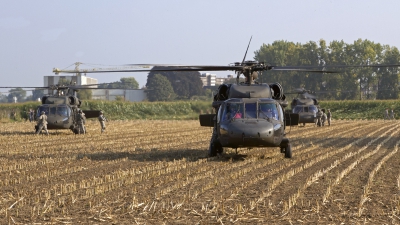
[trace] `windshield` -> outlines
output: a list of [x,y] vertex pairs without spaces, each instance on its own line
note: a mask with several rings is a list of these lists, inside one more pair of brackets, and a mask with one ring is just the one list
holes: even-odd
[[257,103],[246,103],[245,106],[245,117],[248,118],[257,118]]
[[303,112],[303,106],[297,106],[293,109],[293,113],[298,113]]
[[259,118],[269,118],[277,120],[279,120],[279,116],[277,108],[275,104],[273,103],[259,103]]
[[316,106],[312,105],[310,106],[309,107],[309,112],[311,112],[316,113],[318,110]]
[[47,106],[39,106],[37,110],[37,116],[39,117],[40,116],[42,111],[44,111],[47,116],[49,113],[49,107]]
[[225,106],[222,117],[222,121],[226,120],[243,118],[243,103],[227,103]]
[[69,116],[70,112],[69,108],[65,106],[58,106],[57,109],[57,114],[63,116]]
[[56,113],[56,107],[50,107],[50,113],[51,115],[55,115]]
[[248,118],[252,119],[261,118],[265,119],[268,118],[279,120],[280,118],[276,104],[271,102],[267,103],[238,103],[226,103],[224,107],[220,109],[222,112],[221,121],[224,121],[234,119]]

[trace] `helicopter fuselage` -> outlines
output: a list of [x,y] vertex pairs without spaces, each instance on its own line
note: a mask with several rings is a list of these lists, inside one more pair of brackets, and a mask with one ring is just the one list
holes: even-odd
[[[240,148],[241,147],[276,147],[280,145],[284,136],[283,111],[280,105],[275,100],[268,98],[254,98],[244,99],[230,99],[225,101],[221,106],[218,114],[217,115],[217,130],[219,138],[219,141],[222,147]],[[229,115],[228,108],[233,106],[242,108],[245,110],[238,109],[238,113],[234,115]],[[267,112],[267,107],[269,108],[270,112]],[[239,112],[241,115],[237,116]]]
[[296,113],[299,114],[299,123],[314,123],[318,120],[316,115],[319,106],[315,104],[317,102],[316,99],[306,98],[297,98],[292,101],[292,113]]
[[65,104],[44,104],[40,106],[39,106],[36,114],[38,118],[43,110],[47,116],[47,129],[72,129],[74,125],[74,113],[77,109]]
[[273,84],[268,84],[220,85],[217,93],[214,97],[214,101],[212,105],[215,110],[216,114],[205,114],[199,116],[201,126],[206,126],[213,127],[213,132],[210,143],[209,151],[209,155],[212,156],[222,152],[223,147],[238,148],[269,147],[281,147],[281,151],[287,152],[285,156],[291,157],[291,153],[289,141],[285,136],[285,126],[293,126],[298,124],[298,114],[294,114],[289,112],[285,112],[284,109],[287,105],[280,83]]

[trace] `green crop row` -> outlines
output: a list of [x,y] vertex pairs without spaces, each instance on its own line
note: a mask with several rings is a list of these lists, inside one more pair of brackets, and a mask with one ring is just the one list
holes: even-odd
[[[170,120],[193,119],[197,119],[199,114],[204,113],[212,113],[211,102],[201,101],[156,102],[132,102],[112,101],[91,100],[84,101],[81,107],[84,110],[100,110],[104,111],[106,117],[110,119],[155,119]],[[320,103],[321,108],[330,109],[333,114],[333,119],[383,119],[384,111],[386,108],[393,109],[395,113],[400,112],[400,101],[396,100],[383,100],[357,101],[324,101]],[[7,121],[12,120],[19,121],[28,119],[27,112],[30,108],[35,109],[41,104],[37,102],[27,102],[23,103],[8,103],[0,104],[0,121]],[[396,118],[399,118],[396,114]]]

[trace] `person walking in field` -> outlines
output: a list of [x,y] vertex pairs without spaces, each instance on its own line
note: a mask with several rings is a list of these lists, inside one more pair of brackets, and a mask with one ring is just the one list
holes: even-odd
[[100,123],[101,127],[101,133],[102,133],[104,132],[106,128],[105,121],[107,121],[107,120],[103,114],[103,113],[101,110],[98,118],[98,119]]
[[326,115],[327,117],[328,126],[332,125],[331,124],[332,113],[331,112],[329,108]]
[[395,114],[393,108],[392,110],[391,108],[390,119],[395,120]]
[[46,135],[49,135],[47,128],[47,117],[44,111],[42,111],[41,114],[41,116],[39,117],[37,126],[38,128],[36,132],[36,134],[42,133],[41,132],[43,128],[46,133]]
[[317,126],[322,126],[321,120],[322,120],[323,113],[319,108],[318,111],[316,114],[317,122],[316,120],[317,125],[316,123]]
[[35,121],[34,120],[34,113],[33,109],[30,109],[28,113],[30,123],[31,122]]
[[324,126],[327,119],[327,116],[324,111],[323,112],[322,110],[323,114],[321,118],[321,125]]
[[78,126],[78,133],[81,134],[81,131],[84,135],[86,132],[85,125],[85,121],[86,119],[82,111],[82,109],[81,111],[79,108],[78,113],[76,117],[76,121]]
[[389,115],[389,111],[387,107],[384,113],[384,120],[390,120]]

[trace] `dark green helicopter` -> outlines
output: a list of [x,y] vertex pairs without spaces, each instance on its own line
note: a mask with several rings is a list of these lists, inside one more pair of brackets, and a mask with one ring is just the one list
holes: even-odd
[[306,123],[311,123],[315,124],[317,120],[317,113],[320,108],[319,103],[315,96],[312,94],[316,93],[311,91],[303,88],[297,88],[294,92],[290,93],[290,92],[286,94],[297,94],[297,95],[291,102],[291,107],[292,113],[295,113],[299,114],[299,123],[302,123],[304,127]]
[[[47,129],[51,130],[68,129],[72,131],[76,134],[82,133],[84,132],[79,132],[77,123],[76,122],[76,116],[80,108],[82,102],[77,96],[77,91],[84,89],[92,89],[90,85],[52,85],[48,87],[18,87],[21,88],[25,88],[48,89],[54,92],[50,95],[46,95],[41,98],[41,104],[36,110],[36,120],[40,115],[44,111],[47,116]],[[86,118],[96,118],[99,116],[100,110],[82,110]],[[16,88],[14,87],[0,87],[1,88]],[[36,132],[38,128],[36,124],[35,130]]]

